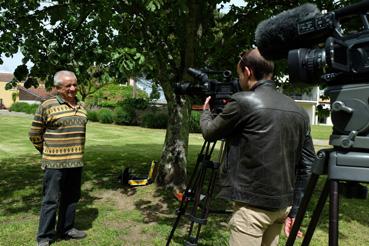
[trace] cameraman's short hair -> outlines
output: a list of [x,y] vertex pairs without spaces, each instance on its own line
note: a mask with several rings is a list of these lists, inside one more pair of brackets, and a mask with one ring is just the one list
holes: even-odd
[[77,78],[75,74],[76,73],[66,70],[62,70],[57,72],[56,72],[53,78],[54,84],[54,86],[60,86],[60,85],[62,82],[61,78],[64,76],[74,77],[74,78],[77,82]]
[[267,60],[262,56],[257,48],[253,49],[252,49],[242,52],[240,55],[240,59],[239,64],[242,71],[244,71],[246,66],[247,67],[252,70],[256,80],[261,80],[265,78],[273,75],[274,69],[274,63],[271,61]]

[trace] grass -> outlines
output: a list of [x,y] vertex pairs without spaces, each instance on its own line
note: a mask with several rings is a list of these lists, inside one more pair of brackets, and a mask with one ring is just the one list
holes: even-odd
[[[164,245],[175,220],[175,209],[179,206],[171,192],[153,184],[148,186],[136,188],[124,188],[117,181],[117,177],[124,167],[131,167],[138,173],[147,173],[151,160],[159,160],[166,131],[158,130],[93,123],[89,123],[88,128],[86,150],[86,163],[83,176],[82,197],[78,207],[76,222],[77,226],[88,233],[88,237],[79,241],[59,241],[54,244],[61,246],[74,245],[94,245],[98,246],[131,245]],[[7,116],[0,116],[0,246],[11,245],[33,245],[37,228],[41,197],[42,172],[40,168],[40,156],[30,143],[27,136],[27,132],[31,123],[31,118]],[[365,245],[369,240],[369,210],[366,200],[340,199],[340,245]],[[200,245],[227,245],[228,234],[226,224],[230,215],[211,214],[207,225],[202,228],[200,238]],[[314,235],[311,245],[327,245],[328,218],[326,206]],[[201,135],[191,133],[189,151],[189,174],[203,142]],[[172,245],[182,245],[188,224],[188,220],[183,216],[172,241]],[[321,177],[314,199],[318,196],[324,177]],[[309,208],[307,216],[311,216],[314,202]],[[282,236],[280,245],[284,245],[286,238]],[[313,136],[317,132],[320,128],[313,129]],[[215,204],[222,203],[214,199]],[[326,128],[321,132],[329,132]],[[302,228],[306,231],[306,225]]]
[[315,139],[328,140],[330,135],[331,135],[332,131],[332,126],[320,125],[313,125],[311,128],[312,135],[313,139]]

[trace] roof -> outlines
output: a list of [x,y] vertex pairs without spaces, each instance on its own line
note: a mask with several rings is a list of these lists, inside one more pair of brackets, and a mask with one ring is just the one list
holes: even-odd
[[11,73],[8,73],[0,72],[0,82],[10,82],[14,77],[15,76]]
[[39,87],[37,88],[31,87],[27,89],[26,88],[22,86],[18,86],[18,89],[23,91],[28,94],[30,94],[34,96],[43,100],[47,99],[55,95],[57,91],[56,90],[53,86],[52,90],[48,91],[43,87]]

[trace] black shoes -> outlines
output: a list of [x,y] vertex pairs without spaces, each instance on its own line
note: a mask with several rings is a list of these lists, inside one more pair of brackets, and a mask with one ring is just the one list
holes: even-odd
[[69,239],[81,239],[86,237],[88,235],[83,231],[79,230],[75,228],[73,228],[71,229],[64,234],[64,239],[68,240]]
[[[62,234],[57,234],[56,238],[61,240],[80,239],[85,238],[87,235],[84,231],[76,229],[77,228],[73,228],[69,230],[66,233]],[[50,241],[43,241],[37,242],[37,246],[51,246],[49,245],[55,241],[53,239],[50,243]]]
[[37,246],[49,246],[50,245],[49,241],[40,241],[42,242],[37,242]]

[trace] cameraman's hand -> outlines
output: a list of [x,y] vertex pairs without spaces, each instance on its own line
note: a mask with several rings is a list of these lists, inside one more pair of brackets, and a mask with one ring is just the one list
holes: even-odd
[[211,96],[208,96],[205,101],[203,106],[203,110],[209,110],[210,108],[209,103],[211,99]]
[[[285,235],[288,237],[289,236],[293,226],[295,219],[295,218],[288,217],[285,220],[284,225],[284,229]],[[303,233],[299,230],[297,234],[297,237],[301,238],[302,236],[303,238]]]

